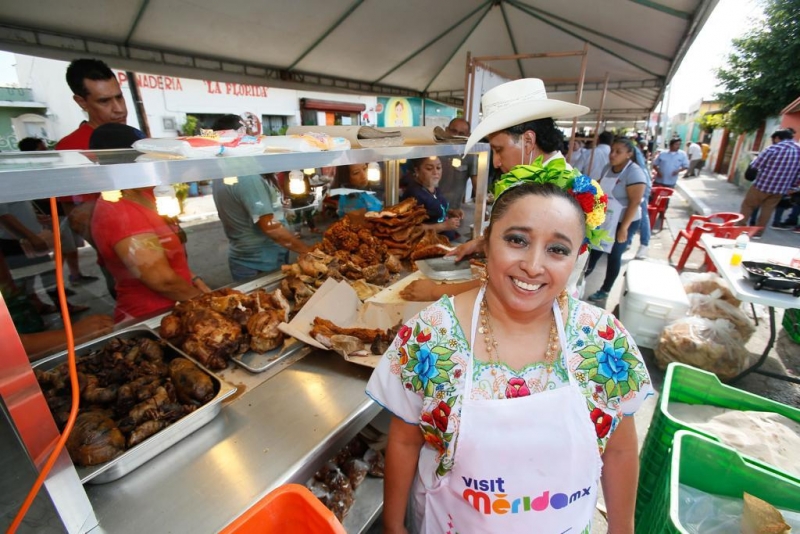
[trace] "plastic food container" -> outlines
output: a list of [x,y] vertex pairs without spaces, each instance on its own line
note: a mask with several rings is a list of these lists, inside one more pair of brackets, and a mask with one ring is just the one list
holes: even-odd
[[736,498],[742,498],[744,491],[767,502],[778,508],[800,512],[800,482],[786,478],[755,463],[731,448],[702,436],[686,431],[678,431],[675,436],[675,441],[671,454],[668,474],[655,490],[651,501],[642,517],[637,518],[636,532],[659,533],[688,533],[680,521],[681,506],[687,505],[679,499],[679,485],[683,484],[714,495]]
[[639,346],[653,349],[657,345],[661,332],[667,324],[685,316],[689,309],[689,302],[677,271],[672,266],[646,261],[633,261],[629,262],[625,278],[625,288],[620,301],[620,320]]
[[[640,528],[640,520],[650,513],[649,508],[652,504],[655,491],[667,478],[670,459],[670,454],[677,431],[686,430],[716,442],[716,438],[677,420],[669,412],[669,402],[679,402],[700,405],[707,405],[730,409],[777,413],[794,421],[800,422],[800,409],[776,402],[721,383],[714,374],[680,363],[671,363],[668,367],[658,406],[654,413],[640,456],[640,469],[636,508],[637,532],[649,532]],[[775,467],[752,458],[748,458],[748,462],[766,471],[771,472],[800,484],[800,479]]]
[[278,532],[297,534],[346,534],[345,529],[330,510],[325,507],[306,487],[296,484],[287,484],[269,493],[239,517],[223,529],[220,534],[256,534]]

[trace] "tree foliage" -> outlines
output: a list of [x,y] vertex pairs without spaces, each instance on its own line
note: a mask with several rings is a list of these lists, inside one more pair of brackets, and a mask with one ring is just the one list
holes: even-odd
[[762,0],[765,16],[763,20],[755,22],[755,27],[744,36],[733,40],[734,51],[728,56],[728,65],[717,71],[717,77],[724,90],[717,96],[732,110],[728,117],[732,129],[739,132],[755,130],[769,117],[777,116],[783,108],[800,96],[800,0]]
[[703,130],[709,133],[716,129],[730,127],[727,113],[707,113],[694,120]]

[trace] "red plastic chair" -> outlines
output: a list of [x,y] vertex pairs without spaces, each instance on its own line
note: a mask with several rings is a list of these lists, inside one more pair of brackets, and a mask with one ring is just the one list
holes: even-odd
[[674,189],[666,187],[655,186],[651,188],[651,194],[648,203],[648,212],[650,219],[650,223],[651,229],[655,230],[655,225],[658,218],[660,218],[659,230],[663,229],[663,224],[665,217],[665,213],[669,203],[669,198],[674,193]]
[[[756,234],[764,231],[764,227],[750,226],[723,226],[715,228],[713,234],[716,237],[734,240],[742,233],[746,233],[751,237]],[[704,263],[708,272],[716,272],[717,270],[706,251]]]
[[680,231],[674,242],[667,259],[670,260],[681,238],[685,238],[687,242],[678,263],[676,267],[679,272],[683,269],[691,253],[696,247],[705,250],[699,240],[703,234],[713,232],[716,228],[724,226],[733,226],[744,218],[743,214],[728,212],[722,212],[706,216],[692,215],[685,229]]

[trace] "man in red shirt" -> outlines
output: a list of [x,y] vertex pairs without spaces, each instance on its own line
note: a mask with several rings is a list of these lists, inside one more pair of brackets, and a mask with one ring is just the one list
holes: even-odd
[[[78,59],[71,62],[66,72],[66,80],[73,93],[73,100],[88,114],[88,121],[83,121],[77,129],[60,140],[55,146],[55,150],[88,150],[90,137],[96,127],[109,123],[127,124],[127,107],[118,81],[112,70],[102,61],[94,59]],[[100,195],[95,193],[59,198],[73,230],[94,246],[94,242],[91,236],[91,218],[95,203]],[[71,275],[70,280],[75,284],[92,281],[81,276],[75,280]],[[108,282],[110,276],[104,271]]]
[[85,150],[89,148],[89,140],[94,129],[101,125],[108,123],[127,124],[127,110],[125,101],[118,81],[111,69],[102,61],[94,59],[78,59],[71,62],[66,73],[66,80],[73,93],[73,99],[88,115],[88,121],[83,121],[77,129],[60,140],[55,147],[58,150]]
[[[127,107],[119,83],[111,69],[102,61],[94,59],[78,59],[71,62],[66,73],[66,80],[73,93],[73,99],[88,115],[88,121],[83,121],[77,129],[60,140],[55,146],[56,150],[87,150],[89,146],[89,138],[96,127],[108,123],[127,124]],[[68,216],[72,228],[91,243],[90,226],[91,212],[99,194],[85,194],[59,198]]]

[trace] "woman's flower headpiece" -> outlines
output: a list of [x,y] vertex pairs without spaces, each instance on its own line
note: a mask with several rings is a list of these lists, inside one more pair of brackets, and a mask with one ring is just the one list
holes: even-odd
[[553,184],[566,191],[576,199],[582,208],[586,216],[585,237],[578,254],[585,252],[589,245],[595,248],[599,248],[602,241],[611,241],[612,237],[604,230],[598,228],[604,222],[608,199],[598,183],[575,169],[569,169],[565,160],[561,158],[551,161],[545,166],[543,162],[543,157],[539,156],[529,165],[518,165],[505,174],[495,183],[494,192],[495,199],[509,189],[525,183]]

